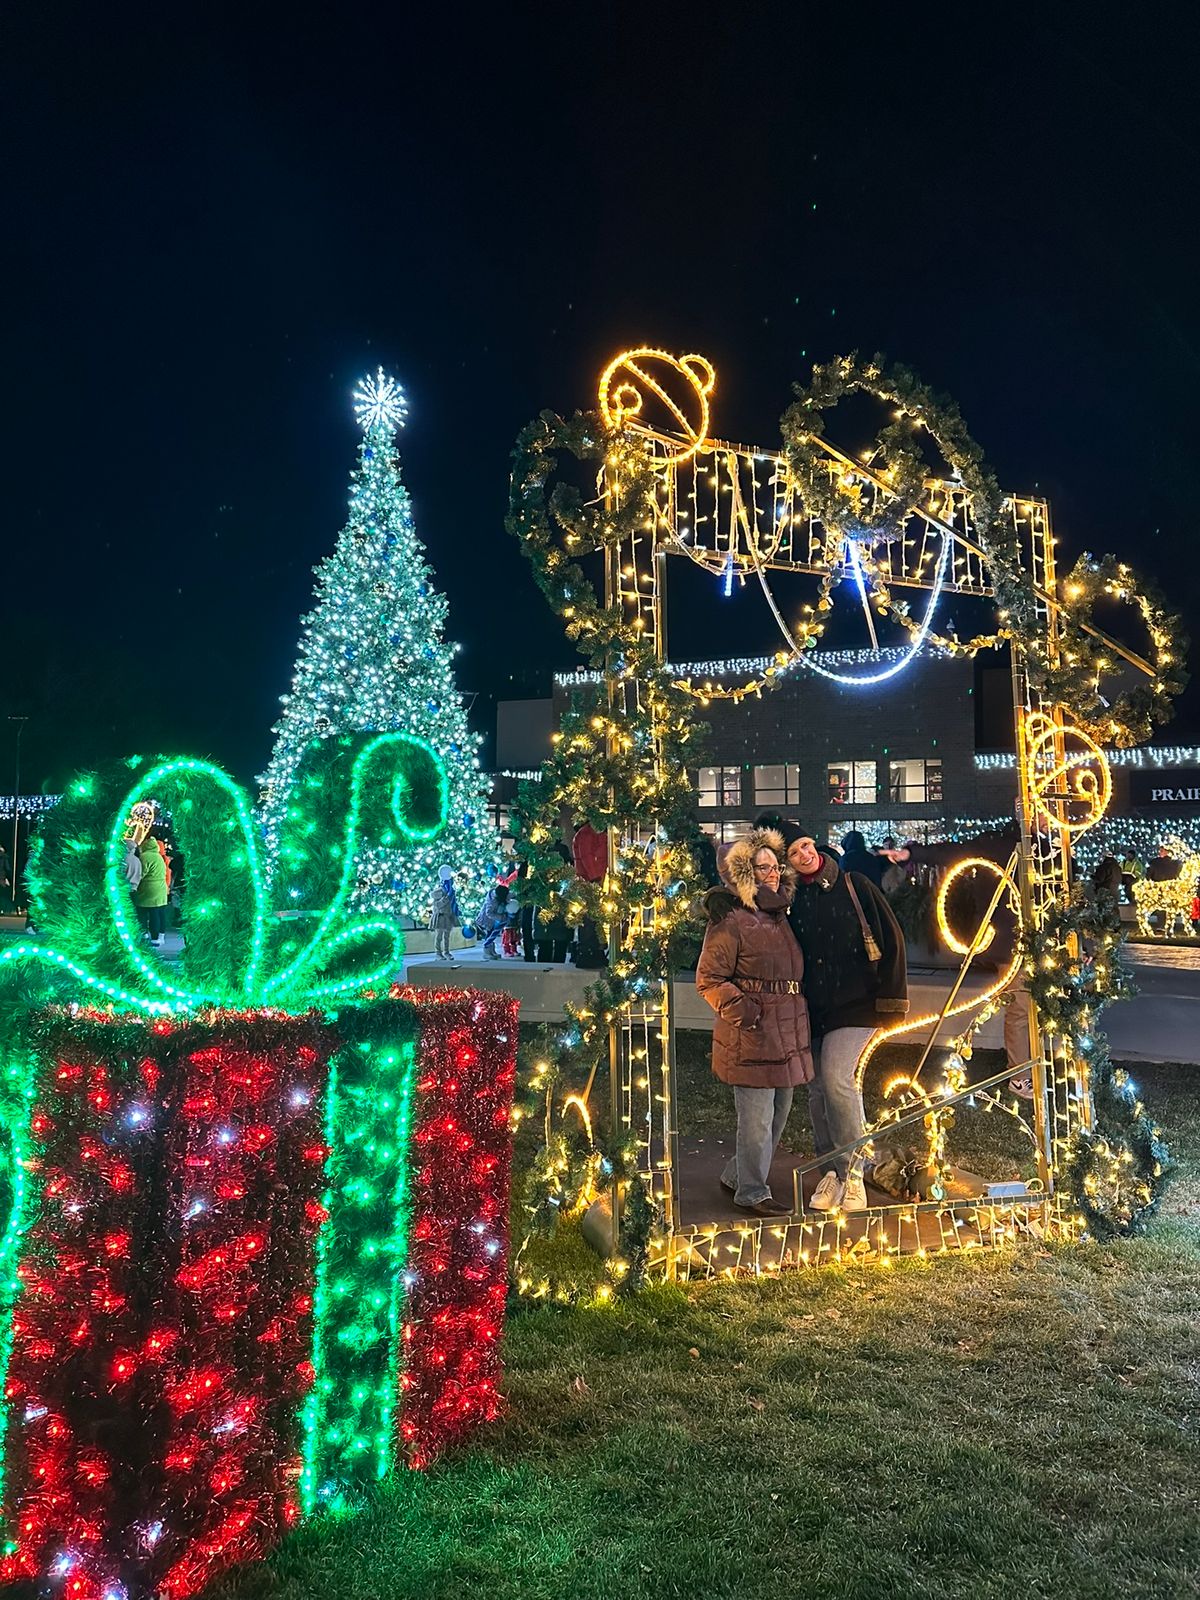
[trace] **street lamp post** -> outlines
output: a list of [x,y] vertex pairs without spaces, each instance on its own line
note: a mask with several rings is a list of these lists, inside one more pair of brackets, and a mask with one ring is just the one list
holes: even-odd
[[17,905],[19,826],[20,772],[20,744],[25,725],[29,719],[25,716],[9,716],[8,721],[17,723],[15,747],[15,768],[13,802],[14,813],[13,822],[13,843],[10,867],[10,889],[14,911]]

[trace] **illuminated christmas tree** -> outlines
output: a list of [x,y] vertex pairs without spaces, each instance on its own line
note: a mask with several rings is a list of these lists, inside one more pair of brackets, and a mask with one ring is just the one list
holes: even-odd
[[423,546],[415,533],[410,499],[401,479],[396,437],[408,411],[403,389],[381,369],[355,390],[355,412],[364,433],[351,483],[348,520],[333,553],[316,568],[315,605],[303,623],[296,672],[278,724],[273,754],[262,783],[260,808],[269,873],[284,879],[289,865],[279,852],[280,824],[301,756],[312,741],[360,731],[401,731],[425,739],[445,763],[449,780],[449,819],[443,834],[433,844],[402,843],[385,838],[362,849],[356,864],[356,906],[424,919],[439,865],[448,862],[465,875],[467,909],[483,894],[489,866],[499,860],[498,840],[486,814],[486,786],[479,771],[478,738],[470,732],[451,663],[458,647],[443,640],[448,603],[435,587]]

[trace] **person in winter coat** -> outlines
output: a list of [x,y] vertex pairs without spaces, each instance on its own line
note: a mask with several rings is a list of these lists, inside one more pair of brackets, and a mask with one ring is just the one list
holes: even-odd
[[1178,878],[1182,870],[1182,862],[1175,858],[1166,844],[1158,846],[1156,857],[1149,864],[1144,875],[1149,882],[1173,881]]
[[769,1185],[770,1166],[788,1116],[796,1085],[811,1082],[813,1071],[808,1014],[803,992],[804,960],[785,919],[794,888],[794,876],[783,863],[783,840],[767,829],[735,844],[725,858],[725,871],[734,893],[715,887],[705,897],[710,920],[696,970],[697,990],[715,1011],[712,1064],[714,1075],[733,1088],[737,1119],[736,1152],[719,1180],[739,1209],[760,1217],[786,1216],[791,1208],[775,1201]]
[[840,867],[843,872],[855,872],[868,879],[876,888],[882,888],[884,874],[891,863],[881,855],[867,849],[863,834],[856,830],[850,830],[841,839],[842,857]]
[[[608,834],[594,828],[585,819],[575,830],[572,841],[572,852],[576,873],[585,882],[594,884],[603,882],[608,866]],[[579,925],[576,936],[575,963],[578,968],[601,968],[607,963],[607,953],[602,946],[598,927],[591,918],[585,918]]]
[[501,948],[503,955],[515,958],[519,953],[519,945],[521,933],[521,909],[518,897],[520,892],[516,886],[521,874],[519,865],[514,864],[505,874],[498,876],[497,882],[507,887],[509,891],[506,909],[506,922],[501,935]]
[[509,889],[506,884],[497,882],[488,893],[476,921],[477,932],[483,943],[484,956],[490,960],[500,960],[502,956],[496,951],[495,941],[507,925]]
[[1121,881],[1125,904],[1135,904],[1134,884],[1143,877],[1145,870],[1143,863],[1132,848],[1126,848],[1123,852],[1121,860]]
[[790,926],[804,957],[807,996],[813,1034],[815,1075],[808,1097],[817,1156],[830,1155],[830,1161],[809,1203],[816,1210],[862,1211],[867,1204],[861,1165],[848,1154],[831,1155],[865,1133],[865,1116],[858,1078],[858,1060],[881,1023],[908,1013],[907,964],[904,936],[885,896],[870,880],[853,871],[844,872],[799,824],[788,822],[781,828],[789,864],[796,873],[797,887],[789,912]]
[[1106,855],[1097,862],[1092,875],[1092,886],[1097,897],[1105,896],[1114,910],[1118,906],[1120,897],[1122,876],[1120,863],[1114,856]]
[[453,869],[447,864],[439,868],[438,881],[431,898],[430,928],[435,932],[435,958],[455,966],[459,965],[451,958],[450,939],[453,929],[459,925],[460,917],[453,877]]
[[166,910],[168,896],[166,862],[159,848],[159,840],[151,830],[140,845],[139,854],[142,869],[140,879],[134,893],[134,902],[144,929],[152,944],[161,948],[165,942]]
[[124,854],[122,866],[122,873],[126,883],[131,892],[137,890],[142,874],[142,866],[137,844],[131,839],[126,839],[124,843]]

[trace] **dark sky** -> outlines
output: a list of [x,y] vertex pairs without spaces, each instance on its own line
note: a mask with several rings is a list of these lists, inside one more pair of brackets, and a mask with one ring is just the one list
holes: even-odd
[[[287,686],[312,564],[333,548],[356,444],[349,394],[359,374],[381,361],[406,384],[413,414],[401,442],[420,530],[449,601],[466,690],[532,692],[519,675],[574,661],[502,523],[510,445],[539,408],[587,406],[604,359],[633,342],[704,351],[718,367],[715,431],[771,446],[792,380],[835,352],[882,349],[956,397],[1005,486],[1049,495],[1066,552],[1112,549],[1149,569],[1193,613],[1200,322],[1196,292],[1197,32],[1183,7],[1051,7],[1032,25],[1015,7],[947,10],[759,5],[670,7],[643,5],[498,7],[482,29],[468,7],[327,6],[319,23],[288,7],[9,7],[0,67],[5,159],[4,639],[0,715],[28,712],[27,779],[48,778],[81,755],[161,744],[215,756],[247,779],[265,762],[277,697]],[[672,637],[673,654],[723,652],[746,621],[714,605]],[[8,788],[12,733],[0,725],[0,788]]]

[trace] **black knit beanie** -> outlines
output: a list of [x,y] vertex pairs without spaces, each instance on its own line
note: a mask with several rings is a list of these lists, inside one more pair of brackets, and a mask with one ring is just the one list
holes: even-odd
[[755,828],[771,828],[780,833],[783,839],[785,852],[797,839],[807,837],[816,837],[794,821],[785,820],[776,813],[768,813],[756,819]]

